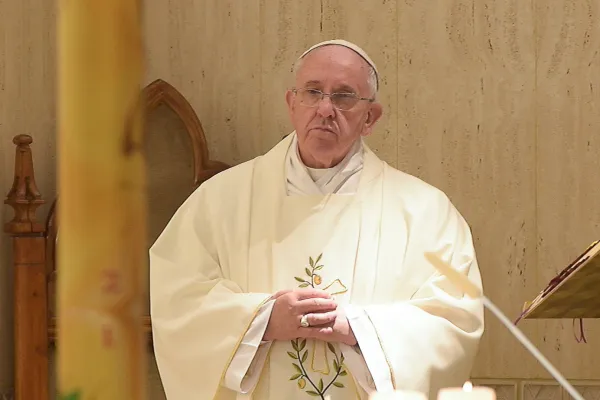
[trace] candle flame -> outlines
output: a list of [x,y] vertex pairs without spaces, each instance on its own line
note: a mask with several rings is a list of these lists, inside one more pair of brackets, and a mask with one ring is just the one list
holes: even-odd
[[463,391],[470,392],[471,392],[473,388],[473,384],[471,382],[467,381],[463,386]]

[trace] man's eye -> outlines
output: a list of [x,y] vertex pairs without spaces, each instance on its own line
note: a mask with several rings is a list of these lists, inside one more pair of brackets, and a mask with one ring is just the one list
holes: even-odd
[[351,93],[336,93],[335,96],[341,99],[344,99],[355,98],[355,95]]

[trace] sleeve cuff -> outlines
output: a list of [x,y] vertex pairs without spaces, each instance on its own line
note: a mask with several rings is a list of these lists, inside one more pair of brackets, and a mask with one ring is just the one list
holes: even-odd
[[226,387],[239,393],[246,394],[252,391],[256,385],[259,378],[272,342],[263,341],[262,339],[266,330],[274,303],[274,300],[270,300],[261,307],[239,346],[225,374],[224,383]]
[[388,392],[394,390],[390,368],[375,328],[364,310],[347,304],[344,308],[347,319],[359,346],[360,352],[349,346],[343,346],[343,351],[348,367],[364,390],[369,393],[375,390],[378,392]]

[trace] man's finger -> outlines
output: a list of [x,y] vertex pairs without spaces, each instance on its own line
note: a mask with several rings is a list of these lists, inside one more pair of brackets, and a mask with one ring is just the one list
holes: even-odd
[[333,336],[333,327],[309,327],[307,328],[299,328],[298,332],[298,336],[304,338],[315,339],[324,341],[335,342],[335,338]]
[[293,290],[286,289],[285,290],[281,290],[277,292],[271,296],[271,299],[276,299],[281,296],[291,292]]
[[335,320],[337,316],[337,311],[331,311],[327,312],[312,314],[308,314],[307,317],[308,322],[311,327],[318,326],[322,326],[328,324],[332,325]]
[[298,301],[294,307],[296,314],[301,315],[319,312],[332,311],[336,309],[337,305],[335,301],[330,299],[316,298],[309,299]]
[[295,291],[298,295],[297,299],[299,300],[303,300],[313,298],[319,298],[328,299],[332,297],[325,291],[318,289],[310,288],[306,288],[304,289],[298,289]]

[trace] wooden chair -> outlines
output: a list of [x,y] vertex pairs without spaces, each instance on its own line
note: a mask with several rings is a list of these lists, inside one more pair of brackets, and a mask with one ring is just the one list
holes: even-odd
[[[35,215],[38,208],[45,202],[36,185],[31,145],[34,139],[27,135],[17,135],[13,141],[16,147],[14,182],[4,202],[14,208],[14,218],[4,226],[6,233],[12,237],[14,278],[15,392],[17,400],[45,400],[55,398],[51,357],[57,338],[55,314],[55,281],[60,270],[55,262],[56,243],[59,238],[59,218],[56,205],[57,199],[53,199],[45,224],[38,222]],[[188,101],[172,86],[160,79],[145,87],[141,94],[146,100],[146,118],[145,139],[149,186],[149,221],[148,246],[152,244],[181,203],[203,182],[229,167],[226,163],[210,160],[207,143],[201,123]],[[144,328],[151,344],[151,326],[148,306],[144,320]],[[156,393],[161,387],[149,395],[153,398],[164,398],[164,393]]]

